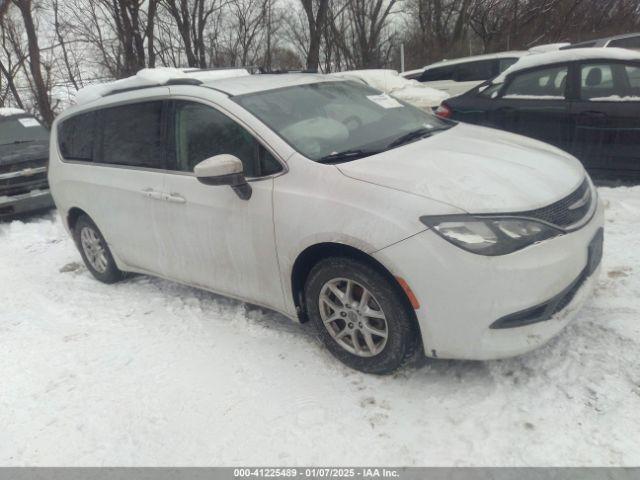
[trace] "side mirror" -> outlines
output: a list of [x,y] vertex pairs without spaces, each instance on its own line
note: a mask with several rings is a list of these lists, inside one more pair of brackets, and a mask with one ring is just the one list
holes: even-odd
[[231,186],[239,197],[244,200],[248,200],[251,196],[252,191],[251,186],[247,183],[243,173],[243,165],[240,159],[233,155],[225,154],[221,154],[206,159],[197,164],[194,168],[194,173],[198,180],[203,184],[216,186],[225,185]]

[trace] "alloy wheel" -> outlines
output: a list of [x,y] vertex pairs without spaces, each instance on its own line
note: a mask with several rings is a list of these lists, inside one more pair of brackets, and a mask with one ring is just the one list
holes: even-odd
[[320,291],[319,302],[319,308],[322,321],[325,327],[333,339],[343,348],[349,352],[361,357],[371,357],[380,353],[385,347],[389,333],[386,317],[380,305],[372,293],[365,287],[356,281],[345,278],[335,278],[325,283]]
[[81,230],[80,235],[81,244],[86,257],[92,267],[100,273],[104,273],[107,270],[108,262],[104,246],[95,230],[85,225]]

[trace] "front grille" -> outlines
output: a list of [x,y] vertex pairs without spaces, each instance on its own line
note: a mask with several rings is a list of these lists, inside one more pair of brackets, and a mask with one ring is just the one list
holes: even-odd
[[589,213],[593,199],[589,182],[586,178],[583,183],[573,192],[566,197],[546,207],[524,212],[520,212],[516,215],[536,219],[544,221],[562,228],[566,228],[579,222]]
[[[46,170],[45,172],[37,173],[30,175],[13,177],[13,178],[0,179],[0,196],[13,196],[27,193],[36,189],[44,189],[48,187]],[[35,160],[9,164],[10,165],[0,165],[0,176],[3,174],[16,172],[30,168],[39,168],[46,165],[46,160],[40,159]]]

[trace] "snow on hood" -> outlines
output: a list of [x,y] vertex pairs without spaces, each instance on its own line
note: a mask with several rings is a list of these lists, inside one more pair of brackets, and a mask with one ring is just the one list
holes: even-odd
[[340,78],[361,80],[371,87],[386,93],[415,106],[419,108],[426,109],[439,106],[441,102],[449,97],[448,93],[433,88],[423,84],[415,80],[409,80],[399,75],[397,71],[385,69],[371,69],[367,70],[357,70],[333,73],[329,74]]
[[0,109],[0,116],[9,116],[27,113],[23,110],[18,108],[8,107],[3,107],[1,108]]
[[346,176],[447,203],[471,213],[510,212],[526,211],[548,205],[564,197],[577,188],[586,176],[583,167],[574,157],[554,147],[529,138],[483,127],[460,124],[444,132],[438,133],[432,137],[369,157],[338,165],[339,170]]
[[552,51],[524,56],[494,79],[492,83],[496,84],[504,82],[507,76],[515,72],[526,69],[549,64],[582,60],[599,59],[626,60],[640,60],[640,53],[631,50],[620,48],[578,48],[572,49]]
[[75,104],[82,104],[90,102],[100,98],[110,92],[121,89],[159,85],[164,85],[172,79],[185,78],[195,79],[205,82],[219,79],[251,75],[246,69],[227,69],[215,70],[181,69],[165,67],[160,67],[156,68],[147,68],[140,70],[136,75],[106,83],[89,85],[79,90],[75,96]]

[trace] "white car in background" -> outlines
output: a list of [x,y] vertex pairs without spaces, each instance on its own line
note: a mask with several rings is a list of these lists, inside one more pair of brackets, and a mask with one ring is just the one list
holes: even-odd
[[490,359],[520,354],[542,345],[566,326],[595,285],[602,252],[603,207],[587,174],[575,157],[543,143],[504,132],[444,120],[362,84],[326,75],[283,74],[250,76],[213,80],[147,75],[140,86],[133,80],[102,88],[99,95],[60,114],[52,127],[49,172],[51,191],[65,225],[73,237],[89,271],[101,282],[114,283],[130,271],[154,275],[271,308],[297,321],[310,320],[329,351],[348,366],[370,373],[388,373],[398,368],[418,349],[431,358]]
[[424,110],[431,111],[439,106],[443,100],[449,98],[449,94],[440,90],[435,89],[414,80],[410,80],[403,77],[395,70],[387,69],[368,69],[364,70],[356,70],[333,73],[329,75],[362,82],[367,85]]
[[515,63],[522,57],[531,53],[527,51],[509,51],[483,55],[473,56],[450,60],[444,60],[419,69],[403,72],[402,76],[408,79],[413,79],[427,86],[446,92],[452,96],[456,96],[466,92],[485,81],[495,77]]

